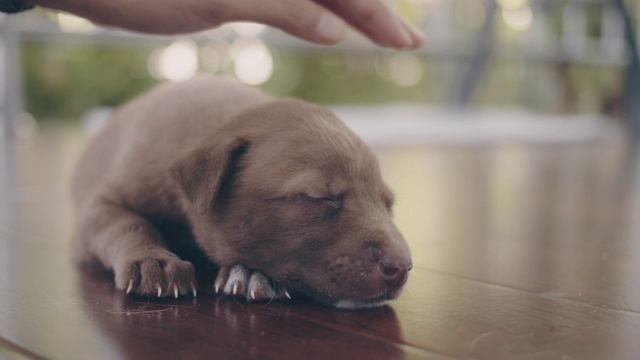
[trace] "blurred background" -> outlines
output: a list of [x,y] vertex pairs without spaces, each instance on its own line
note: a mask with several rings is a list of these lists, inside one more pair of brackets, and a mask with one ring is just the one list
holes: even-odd
[[[160,82],[185,80],[202,73],[233,77],[278,96],[291,96],[330,107],[373,147],[380,160],[383,176],[396,194],[395,221],[412,247],[415,279],[395,306],[408,342],[470,348],[483,336],[515,333],[535,350],[545,346],[593,353],[593,358],[639,358],[635,332],[640,304],[640,167],[636,153],[637,134],[640,129],[639,0],[392,0],[388,3],[407,20],[424,30],[426,43],[416,51],[395,51],[378,48],[353,31],[337,46],[314,46],[258,24],[234,23],[191,36],[157,37],[104,29],[71,15],[37,9],[13,16],[0,15],[0,282],[42,291],[47,302],[52,294],[76,294],[77,270],[60,262],[68,254],[75,222],[68,195],[70,172],[84,145],[113,108]],[[54,347],[69,342],[52,340],[69,334],[50,330],[67,321],[68,311],[50,311],[29,328],[14,327]],[[8,314],[24,314],[24,297],[8,302]],[[518,348],[511,338],[497,346],[497,352]],[[26,269],[34,274],[29,282],[14,269]],[[46,249],[34,262],[31,249]],[[9,297],[33,292],[7,291]],[[534,336],[533,329],[544,329],[542,336]],[[583,335],[602,330],[602,337]]]
[[[104,29],[71,15],[38,9],[10,17],[0,14],[0,151],[10,156],[0,156],[0,225],[37,236],[70,239],[73,216],[56,205],[67,204],[68,175],[89,134],[95,131],[111,109],[160,82],[186,80],[198,74],[215,74],[232,77],[278,96],[290,96],[329,106],[378,151],[385,177],[397,195],[396,217],[399,226],[412,245],[417,265],[501,284],[576,298],[591,294],[591,300],[621,306],[639,306],[640,292],[636,261],[625,254],[640,254],[640,228],[630,215],[640,210],[633,144],[640,117],[640,87],[637,48],[640,2],[633,0],[392,0],[389,4],[411,23],[423,29],[427,39],[423,47],[414,51],[395,51],[378,48],[353,31],[337,46],[314,46],[259,24],[234,23],[191,36],[157,37]],[[619,259],[615,267],[606,262],[611,258]],[[587,281],[589,273],[602,281]]]
[[[277,95],[293,96],[321,104],[370,104],[404,102],[441,106],[470,105],[475,107],[514,108],[545,114],[604,114],[619,117],[630,53],[625,38],[624,16],[615,0],[394,0],[389,3],[405,18],[425,31],[426,41],[423,48],[409,52],[390,51],[375,47],[359,35],[352,33],[339,46],[327,47],[310,45],[259,24],[235,23],[189,37],[154,37],[101,29],[82,19],[68,14],[39,10],[2,18],[4,98],[3,109],[14,107],[17,114],[30,117],[38,123],[76,121],[92,109],[118,105],[160,81],[188,79],[200,73],[232,76]],[[640,11],[637,1],[623,1],[627,16],[634,25]]]

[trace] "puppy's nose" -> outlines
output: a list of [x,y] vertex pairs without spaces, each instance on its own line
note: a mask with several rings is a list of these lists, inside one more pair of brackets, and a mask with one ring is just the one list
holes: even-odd
[[412,262],[410,258],[392,257],[388,257],[381,259],[379,264],[383,279],[392,291],[400,288],[406,282],[408,270],[409,272],[412,267]]

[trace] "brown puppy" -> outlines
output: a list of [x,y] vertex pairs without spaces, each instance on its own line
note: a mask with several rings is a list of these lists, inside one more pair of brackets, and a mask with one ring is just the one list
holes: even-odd
[[[173,250],[194,244],[221,268],[215,283],[216,290],[257,301],[288,297],[290,292],[301,293],[329,305],[341,308],[360,308],[376,306],[399,295],[411,267],[409,247],[391,220],[392,193],[382,181],[378,164],[370,148],[328,110],[296,100],[278,100],[231,80],[200,78],[186,82],[162,85],[117,111],[84,151],[73,178],[73,197],[78,223],[78,251],[84,260],[97,261],[114,271],[116,287],[129,293],[158,296],[196,295],[197,286],[192,264],[179,258]],[[171,237],[172,229],[183,228],[189,236]]]

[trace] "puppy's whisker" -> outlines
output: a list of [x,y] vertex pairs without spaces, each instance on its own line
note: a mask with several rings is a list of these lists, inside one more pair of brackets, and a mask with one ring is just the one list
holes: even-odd
[[274,295],[270,297],[268,302],[267,302],[262,306],[266,306],[268,305],[272,302],[273,302],[276,296],[274,292]]

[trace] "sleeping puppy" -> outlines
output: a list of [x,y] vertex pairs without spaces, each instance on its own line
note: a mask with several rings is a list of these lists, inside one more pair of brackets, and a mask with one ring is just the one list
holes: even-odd
[[[128,293],[150,296],[196,295],[197,285],[193,265],[179,257],[174,250],[195,245],[221,269],[214,283],[215,291],[253,301],[289,298],[294,294],[302,294],[333,307],[351,309],[373,307],[397,297],[404,285],[412,265],[408,246],[391,219],[392,193],[382,180],[378,163],[369,147],[328,110],[293,99],[278,100],[231,80],[212,78],[199,78],[187,82],[162,85],[118,110],[85,150],[74,173],[72,191],[78,227],[76,248],[81,260],[98,262],[115,273],[115,287]],[[170,236],[171,229],[184,228],[189,236]]]

